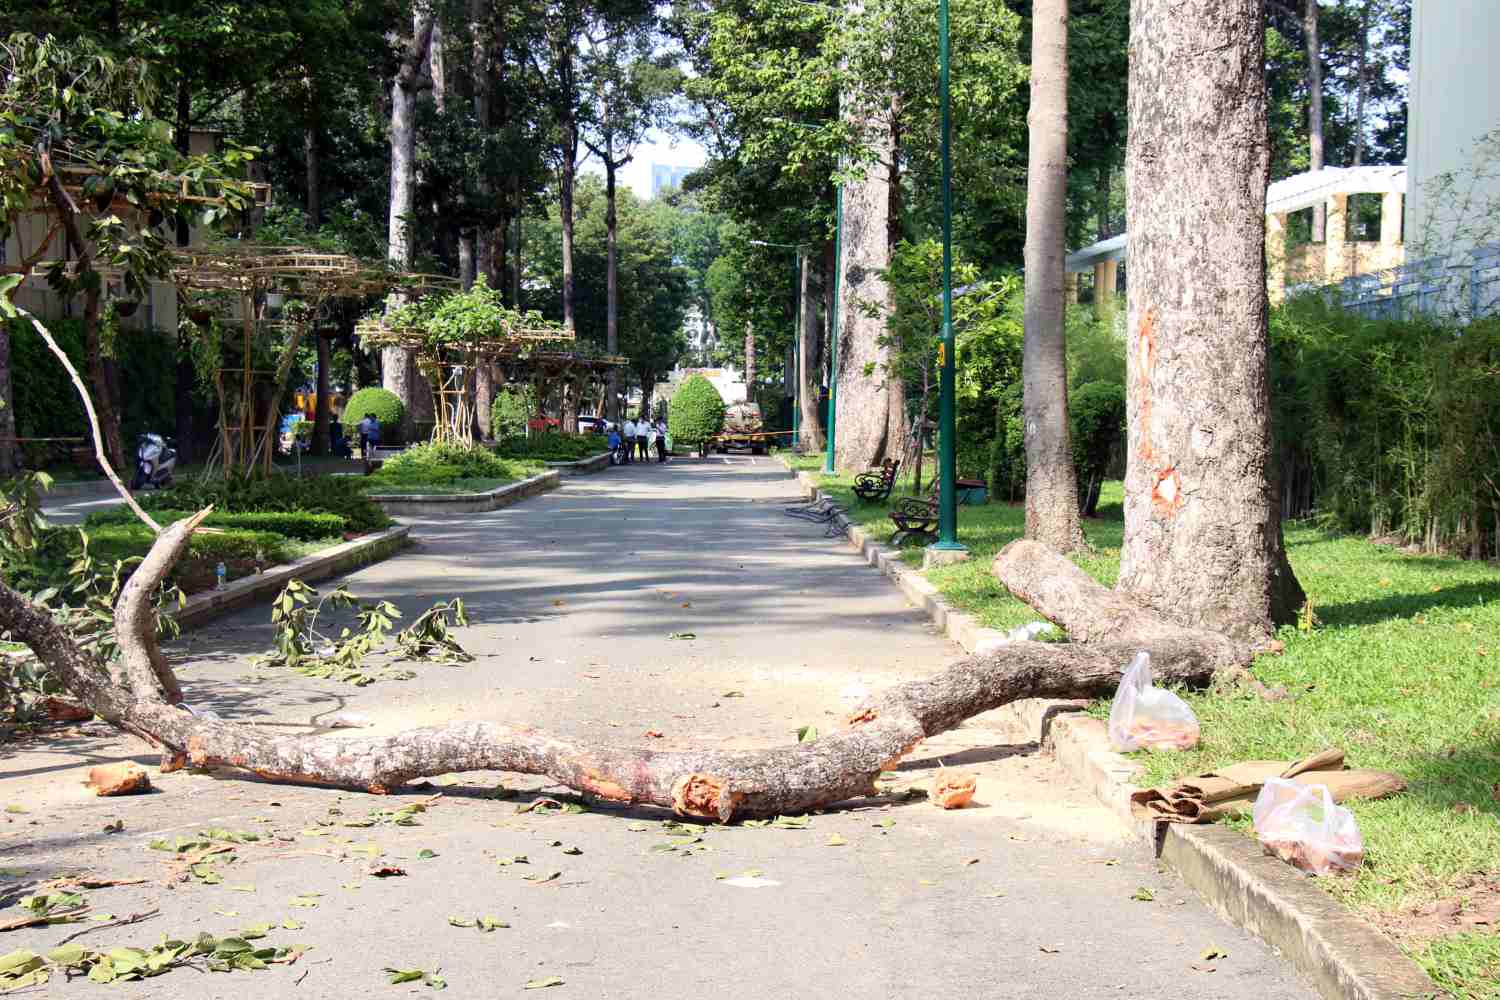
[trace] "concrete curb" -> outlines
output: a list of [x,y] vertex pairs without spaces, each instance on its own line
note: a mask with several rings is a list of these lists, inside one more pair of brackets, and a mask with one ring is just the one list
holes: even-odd
[[41,493],[44,502],[51,498],[69,498],[98,495],[102,496],[116,494],[113,485],[108,479],[64,482],[54,482],[50,488]]
[[[1327,1000],[1413,1000],[1444,995],[1434,982],[1377,929],[1350,912],[1286,864],[1264,855],[1255,841],[1225,827],[1140,823],[1130,812],[1130,795],[1140,787],[1133,783],[1144,768],[1111,749],[1105,722],[1079,713],[1088,702],[1028,698],[997,709],[1052,752],[1063,768],[1086,788],[1228,921],[1253,933],[1279,951]],[[874,541],[868,531],[839,517],[851,548],[891,578],[913,604],[925,611],[947,636],[970,652],[1007,639],[1004,632],[988,628],[943,600],[934,586],[900,559],[900,554]],[[812,500],[825,496],[811,475],[789,468]]]
[[556,470],[562,477],[569,477],[592,474],[602,471],[610,467],[610,452],[606,451],[584,459],[566,462],[544,462],[545,466],[549,469]]
[[271,598],[294,578],[309,582],[326,578],[391,556],[409,543],[409,526],[395,526],[378,533],[355,539],[252,576],[229,582],[223,591],[207,591],[188,597],[185,607],[168,613],[184,628],[197,626],[231,611]]
[[562,474],[554,468],[537,475],[484,492],[460,494],[390,494],[370,495],[370,499],[378,503],[387,514],[411,516],[438,515],[486,512],[504,508],[531,496],[557,488]]

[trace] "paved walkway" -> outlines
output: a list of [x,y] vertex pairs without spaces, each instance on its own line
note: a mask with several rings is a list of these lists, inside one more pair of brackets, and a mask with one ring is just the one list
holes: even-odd
[[[91,933],[94,946],[136,944],[295,918],[304,929],[272,931],[268,943],[314,946],[295,967],[217,977],[183,970],[133,986],[52,985],[53,994],[198,997],[404,995],[421,987],[383,985],[382,966],[441,968],[452,997],[521,996],[527,980],[562,977],[556,996],[642,998],[713,990],[746,997],[1239,997],[1275,1000],[1313,996],[1264,946],[1219,921],[1046,759],[987,715],[925,744],[901,767],[902,783],[923,785],[940,762],[980,773],[979,806],[950,814],[923,803],[867,803],[813,817],[809,829],[709,829],[698,842],[667,837],[655,812],[535,816],[491,796],[500,781],[526,803],[542,779],[491,774],[443,776],[427,787],[385,798],[182,773],[162,777],[160,794],[129,800],[89,800],[76,785],[84,763],[143,752],[143,746],[94,728],[10,752],[0,765],[4,802],[25,808],[0,826],[1,901],[8,906],[39,879],[72,867],[158,878],[170,868],[147,841],[214,826],[278,833],[223,867],[223,883],[128,886],[88,893],[96,909],[121,914],[160,908],[147,923]],[[412,521],[417,547],[345,579],[358,595],[395,600],[409,616],[440,597],[463,595],[476,622],[461,638],[479,660],[464,666],[417,666],[418,679],[356,689],[250,666],[249,655],[270,644],[263,606],[193,632],[173,650],[190,703],[294,733],[339,711],[359,712],[381,729],[464,717],[516,721],[615,744],[761,746],[788,740],[799,725],[831,726],[868,690],[936,670],[959,653],[883,579],[809,525],[780,514],[796,485],[774,461],[734,456],[614,469],[502,511],[443,522]],[[342,825],[441,791],[416,827]],[[70,927],[8,933],[7,948],[53,946]],[[368,844],[409,875],[381,880],[366,876]],[[447,918],[491,915],[512,925],[491,934],[451,926]],[[318,891],[315,908],[291,907],[292,896]],[[1211,945],[1228,957],[1200,961]],[[101,832],[120,818],[124,833]]]

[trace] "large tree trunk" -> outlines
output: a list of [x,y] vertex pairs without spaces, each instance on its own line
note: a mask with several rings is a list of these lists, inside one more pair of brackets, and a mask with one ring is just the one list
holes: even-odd
[[[607,280],[606,284],[607,304],[606,345],[607,354],[614,356],[618,354],[618,240],[616,201],[617,165],[613,160],[613,150],[607,141],[604,151],[606,177],[606,206]],[[612,368],[608,371],[605,415],[608,420],[618,421],[618,369]]]
[[[178,292],[178,326],[174,338],[176,350],[173,393],[174,401],[174,433],[180,465],[192,461],[195,455],[193,408],[193,390],[196,380],[196,371],[191,354],[191,336],[182,329],[182,295]],[[178,83],[174,146],[181,155],[187,156],[191,149],[190,115],[191,107],[188,79],[185,75]],[[180,247],[187,247],[191,240],[191,230],[187,219],[179,219],[175,227],[176,244]]]
[[574,193],[580,135],[577,119],[576,81],[574,41],[571,23],[558,27],[553,47],[559,81],[561,100],[559,111],[560,148],[561,160],[559,171],[559,206],[561,227],[563,327],[571,333],[576,330],[574,314]]
[[756,339],[752,322],[748,319],[745,324],[744,345],[744,380],[746,387],[746,397],[748,402],[755,402],[757,398],[756,389],[756,382],[758,377],[757,362],[757,348]]
[[[328,784],[386,794],[412,779],[442,773],[489,770],[546,775],[554,781],[608,802],[655,804],[683,815],[719,820],[800,812],[875,793],[878,775],[915,750],[923,739],[953,728],[974,715],[1024,697],[1087,697],[1111,692],[1138,645],[1012,643],[985,654],[962,658],[930,677],[901,684],[858,708],[838,729],[810,742],[760,750],[646,751],[579,744],[530,727],[481,722],[460,722],[371,737],[276,736],[256,727],[199,716],[176,706],[175,677],[156,644],[152,605],[156,586],[184,551],[204,513],[169,526],[130,580],[117,606],[116,635],[122,652],[118,663],[109,666],[78,646],[47,612],[0,583],[0,626],[27,645],[79,701],[108,721],[161,747],[165,767],[226,767],[249,771],[275,782]],[[1174,636],[1150,643],[1154,674],[1162,681],[1200,683],[1212,677],[1218,665],[1192,640]]]
[[481,361],[477,364],[475,383],[475,421],[479,435],[482,440],[491,440],[495,434],[492,424],[492,411],[495,389],[494,366],[487,361]]
[[1065,554],[1086,547],[1079,522],[1078,494],[1070,440],[1067,392],[1064,267],[1067,185],[1067,0],[1036,0],[1033,6],[1027,214],[1024,279],[1023,404],[1027,469],[1025,535]]
[[[1360,16],[1360,33],[1356,63],[1356,94],[1354,147],[1352,159],[1352,166],[1360,166],[1363,162],[1367,98],[1369,86],[1367,61],[1369,44],[1371,0],[1367,0],[1361,5]],[[1357,218],[1354,208],[1357,195],[1350,197],[1350,210],[1351,218]]]
[[822,450],[826,440],[820,425],[818,399],[819,393],[821,364],[819,352],[819,283],[815,278],[811,252],[807,251],[801,256],[800,293],[801,316],[799,326],[797,377],[797,390],[799,410],[799,444],[804,454]]
[[1305,599],[1285,557],[1270,448],[1264,209],[1269,164],[1263,67],[1263,0],[1135,0],[1131,25],[1127,175],[1131,268],[1127,361],[1128,461],[1125,488],[1125,538],[1119,582],[1122,592],[1178,623],[1220,631],[1242,641],[1267,640],[1273,625],[1291,620]]
[[308,104],[304,129],[305,180],[307,189],[306,208],[310,227],[315,230],[321,223],[321,192],[319,146],[319,137],[321,125],[321,108],[317,91],[310,71],[304,71],[303,80]]
[[[1309,110],[1308,115],[1310,170],[1320,170],[1324,165],[1324,136],[1321,49],[1319,39],[1319,0],[1305,0],[1304,27],[1307,61],[1307,80],[1309,92]],[[1325,205],[1321,202],[1313,208],[1312,242],[1319,243],[1324,241],[1326,224]]]
[[[403,41],[400,60],[391,88],[390,150],[391,154],[390,205],[388,220],[388,260],[399,270],[411,269],[414,253],[410,231],[410,218],[415,209],[416,174],[415,151],[415,113],[420,81],[420,71],[428,55],[434,27],[434,16],[430,9],[419,5],[413,16],[413,36]],[[399,347],[387,347],[382,350],[382,385],[401,399],[406,409],[403,436],[411,437],[416,408],[413,352]]]
[[[835,456],[837,469],[847,472],[863,471],[887,458],[901,458],[898,442],[890,438],[892,410],[889,374],[886,370],[889,349],[881,344],[892,303],[889,288],[881,274],[890,263],[890,176],[873,166],[864,176],[845,185],[841,271],[838,289],[839,330]],[[887,163],[893,154],[893,138],[887,133],[874,153]]]
[[312,455],[329,455],[331,449],[331,424],[330,357],[331,337],[314,330],[317,365],[314,428],[311,446]]

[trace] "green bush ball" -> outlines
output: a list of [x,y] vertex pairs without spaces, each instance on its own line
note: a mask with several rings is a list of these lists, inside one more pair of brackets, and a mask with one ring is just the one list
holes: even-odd
[[358,441],[358,425],[367,413],[373,413],[381,424],[381,444],[395,444],[401,442],[401,431],[405,408],[398,396],[388,390],[377,387],[368,387],[356,391],[346,404],[342,418],[348,440]]

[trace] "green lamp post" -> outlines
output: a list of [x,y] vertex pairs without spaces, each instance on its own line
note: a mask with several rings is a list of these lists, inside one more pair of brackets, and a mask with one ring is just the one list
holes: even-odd
[[967,550],[957,539],[957,514],[955,416],[955,386],[952,271],[952,197],[951,150],[949,5],[947,0],[939,0],[939,62],[941,118],[941,144],[943,223],[943,287],[940,376],[939,451],[939,538],[930,548],[942,552],[962,552]]

